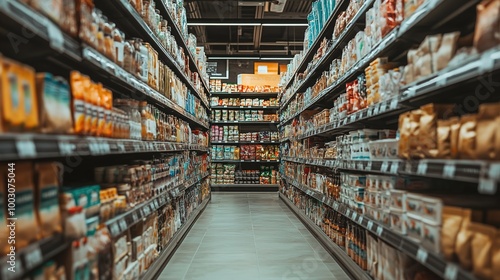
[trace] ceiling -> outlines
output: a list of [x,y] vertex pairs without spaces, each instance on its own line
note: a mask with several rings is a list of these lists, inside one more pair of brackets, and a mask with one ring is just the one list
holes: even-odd
[[205,20],[218,23],[218,26],[190,26],[189,31],[197,36],[199,46],[204,46],[207,55],[254,55],[291,56],[303,50],[304,33],[307,27],[303,26],[229,26],[223,23],[246,22],[270,22],[307,23],[307,16],[311,10],[312,0],[185,0],[185,5],[189,22],[201,22]]

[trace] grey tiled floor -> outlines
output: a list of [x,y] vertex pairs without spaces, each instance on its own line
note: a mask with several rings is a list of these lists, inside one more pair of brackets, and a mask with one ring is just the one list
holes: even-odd
[[335,261],[324,249],[280,199],[276,193],[212,193],[212,200],[188,234],[158,279],[163,280],[201,279],[206,280],[244,280],[249,279],[278,280],[305,280],[309,279],[320,280],[345,280],[350,279]]

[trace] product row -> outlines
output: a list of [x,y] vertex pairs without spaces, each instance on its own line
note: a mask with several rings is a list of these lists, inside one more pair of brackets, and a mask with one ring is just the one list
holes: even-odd
[[212,110],[212,117],[214,121],[278,121],[278,116],[276,113],[272,114],[264,113],[264,110]]
[[212,125],[211,128],[211,142],[232,141],[250,142],[252,141],[256,142],[259,141],[263,142],[278,141],[279,139],[279,133],[275,131],[270,131],[248,132],[239,132],[239,126],[222,126]]
[[[59,269],[52,260],[33,273],[29,279],[96,279],[100,275],[106,279],[117,279],[110,274],[122,273],[126,267],[121,267],[112,260],[122,256],[108,250],[112,242],[104,224],[108,220],[130,209],[142,201],[154,196],[154,186],[161,181],[182,181],[185,177],[194,176],[193,169],[187,169],[180,158],[166,156],[160,160],[136,161],[129,165],[96,168],[96,176],[106,176],[102,179],[114,184],[67,185],[61,181],[61,175],[64,171],[62,164],[55,162],[21,162],[4,164],[4,171],[0,175],[3,183],[0,189],[1,224],[0,236],[6,240],[8,236],[12,236],[7,226],[7,218],[16,217],[15,240],[16,254],[31,244],[63,235],[66,241],[72,241],[70,249],[65,251],[59,260]],[[187,203],[197,202],[209,192],[208,181],[202,193],[200,186],[191,189],[184,197]],[[130,232],[140,233],[142,241],[158,244],[158,232],[145,229],[140,222],[139,228]],[[159,249],[156,245],[149,249],[150,255],[140,257],[142,273],[156,256]],[[7,194],[16,191],[17,206],[15,207],[8,203]],[[6,242],[1,251],[7,254],[11,248]],[[183,207],[178,207],[179,214],[183,215]],[[97,270],[98,260],[102,266]],[[207,161],[204,168],[208,168]]]
[[327,206],[305,194],[298,189],[282,187],[282,191],[295,206],[307,215],[325,234],[334,243],[344,250],[349,257],[362,269],[375,279],[379,280],[386,279],[403,279],[416,280],[421,279],[436,280],[440,279],[439,277],[400,251],[392,247],[356,224],[349,219]]
[[[346,93],[336,100],[334,109],[330,117],[335,120],[339,119],[384,100],[388,100],[399,96],[400,88],[426,78],[446,68],[461,65],[466,58],[494,47],[499,43],[493,36],[496,29],[495,23],[498,19],[489,11],[494,11],[496,1],[486,1],[477,7],[478,11],[474,34],[463,34],[456,32],[429,35],[425,38],[417,49],[410,49],[407,53],[407,65],[402,65],[390,61],[386,58],[378,58],[371,62],[364,72],[353,81],[346,83]],[[372,50],[373,42],[378,42],[381,36],[370,37],[375,29],[367,30],[370,26],[370,22],[377,16],[373,17],[371,10],[385,5],[392,1],[382,1],[376,0],[372,9],[368,10],[366,17],[366,26],[365,31],[358,32],[355,38],[351,40],[343,50],[341,57],[333,60],[328,71],[324,71],[313,87],[308,88],[303,95],[297,95],[293,97],[295,102],[284,113],[283,118],[287,118],[295,114],[317,96],[324,95],[324,90],[334,84],[358,62]],[[297,87],[288,88],[286,96],[292,97]],[[377,32],[374,34],[385,34],[383,33]]]
[[[137,38],[127,38],[124,32],[117,28],[115,23],[111,22],[99,9],[95,8],[93,1],[82,1],[48,2],[34,0],[36,1],[25,1],[37,10],[46,15],[55,22],[65,31],[72,36],[77,37],[106,56],[113,61],[157,90],[161,89],[160,83],[162,83],[159,72],[163,72],[163,65],[158,59],[158,52],[147,43]],[[184,49],[179,47],[177,42],[171,32],[172,24],[163,19],[155,7],[155,1],[135,1],[130,1],[144,21],[150,27],[153,36],[157,37],[162,45],[171,55],[174,59],[175,63],[179,65],[194,85],[198,92],[203,93],[201,79],[205,79],[206,73],[202,72],[202,77],[199,77],[197,72],[191,73],[189,69],[189,57]],[[164,1],[170,7],[175,19],[183,18],[182,22],[186,25],[185,9],[176,5],[171,1]],[[193,53],[200,63],[207,58],[200,57]],[[201,97],[206,99],[205,93]],[[184,40],[187,40],[187,32]],[[177,13],[177,9],[182,12]]]
[[[191,138],[197,143],[207,143],[206,135],[202,137],[190,137],[194,134],[199,135],[204,133],[192,131],[187,123],[174,116],[168,115],[149,104],[129,99],[113,99],[113,93],[101,84],[93,82],[89,77],[76,71],[71,72],[69,82],[61,77],[56,77],[49,73],[37,73],[30,67],[6,58],[1,58],[1,78],[3,86],[0,90],[2,101],[1,132],[19,132],[17,131],[66,134],[73,134],[141,140],[160,140],[178,142],[189,142]],[[207,119],[206,111],[197,109],[198,117]]]
[[249,106],[247,107],[256,106],[264,107],[262,106],[278,106],[278,102],[277,98],[271,98],[267,99],[261,98],[221,98],[216,96],[212,96],[211,99],[211,106]]
[[243,145],[239,146],[219,145],[212,145],[211,150],[211,156],[212,160],[275,160],[279,159],[279,147],[275,145]]
[[232,84],[224,83],[220,80],[210,80],[210,92],[214,92],[235,93],[276,93],[280,92],[280,88],[276,86],[267,85],[263,86]]
[[236,165],[232,164],[219,164],[212,164],[211,169],[211,176],[212,184],[228,185],[231,184],[277,184],[278,176],[278,172],[271,166],[261,166],[259,170],[237,170]]

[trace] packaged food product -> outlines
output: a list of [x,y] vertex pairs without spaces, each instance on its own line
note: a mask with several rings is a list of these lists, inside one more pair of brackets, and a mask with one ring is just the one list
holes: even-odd
[[409,215],[405,215],[405,226],[407,231],[408,237],[418,242],[421,240],[423,233],[423,223],[417,216]]
[[399,116],[399,123],[400,137],[398,146],[398,152],[400,157],[402,158],[409,159],[410,157],[409,141],[410,137],[410,130],[411,120],[410,118],[411,114],[409,113],[404,113]]
[[41,236],[44,238],[49,237],[57,233],[61,233],[62,231],[59,204],[59,196],[58,192],[59,184],[59,175],[57,163],[40,163],[35,165],[35,170],[37,174],[36,195],[35,204],[38,222],[41,228]]
[[454,55],[456,51],[456,43],[460,35],[460,32],[454,32],[448,33],[443,35],[442,39],[441,44],[437,53],[433,54],[433,68],[435,72],[439,71],[447,67],[449,62]]
[[418,148],[420,156],[427,158],[436,158],[438,154],[437,142],[438,138],[437,131],[437,121],[446,117],[452,115],[453,106],[444,104],[429,104],[421,107],[420,125],[418,126],[420,127],[418,135],[416,135],[419,143]]
[[441,244],[441,251],[445,258],[449,260],[455,259],[455,250],[457,238],[459,232],[463,222],[466,218],[470,219],[470,210],[465,209],[456,207],[445,206],[443,209],[442,219]]
[[455,117],[447,120],[437,120],[437,153],[436,157],[446,159],[452,158],[451,141],[452,143],[452,125],[459,123],[459,117]]
[[38,208],[35,213],[35,190],[33,168],[32,163],[26,162],[16,163],[15,170],[16,168],[16,213],[17,217],[16,230],[16,248],[19,249],[23,248],[40,238],[40,226],[37,221]]
[[477,153],[477,119],[477,115],[466,115],[461,117],[461,124],[459,132],[458,145],[458,151],[460,158],[465,159],[476,159]]
[[495,239],[497,235],[497,231],[495,227],[474,223],[469,224],[469,229],[473,235],[471,243],[472,251],[473,273],[478,277],[482,279],[491,279],[493,270],[492,263],[492,250]]
[[500,41],[498,34],[500,31],[500,0],[485,0],[477,5],[477,17],[474,35],[474,47],[480,52],[484,51],[498,45]]
[[420,126],[420,119],[422,115],[422,111],[420,110],[415,110],[410,113],[410,122],[409,127],[410,131],[409,140],[409,153],[411,158],[418,158],[422,157],[422,156],[418,149],[419,145],[420,145],[419,140],[419,135],[421,131]]
[[472,239],[473,235],[472,230],[471,232],[469,228],[471,221],[465,218],[456,239],[455,247],[455,251],[457,255],[460,264],[463,268],[468,270],[472,269]]
[[27,118],[25,114],[25,107],[24,100],[25,96],[23,86],[24,88],[23,79],[23,68],[24,66],[14,61],[0,56],[1,69],[0,69],[2,81],[1,80],[2,89],[1,87],[2,113],[2,120],[1,131],[20,130],[22,126]]
[[40,115],[40,128],[43,133],[62,133],[66,134],[71,132],[73,125],[71,111],[71,96],[68,84],[64,79],[58,77],[54,77],[49,73],[39,73],[36,77],[36,84]]
[[[62,4],[62,8],[60,17],[56,19],[56,20],[61,28],[70,35],[76,37],[77,35],[78,29],[76,13],[77,9],[76,8],[76,4],[74,0],[61,0]],[[39,2],[44,2],[43,0]]]
[[497,158],[495,144],[496,139],[496,135],[498,128],[495,119],[500,111],[500,103],[494,103],[492,104],[481,104],[479,109],[477,127],[477,132],[476,132],[479,137],[477,137],[477,158],[482,159],[493,160]]
[[406,225],[404,221],[406,220],[405,216],[406,216],[403,211],[395,210],[390,210],[390,217],[391,223],[390,221],[391,229],[392,229],[401,234],[405,235],[406,233]]

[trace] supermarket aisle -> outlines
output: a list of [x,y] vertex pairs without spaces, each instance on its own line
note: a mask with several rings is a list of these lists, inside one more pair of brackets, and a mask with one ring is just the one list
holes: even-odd
[[166,267],[159,280],[174,279],[178,280],[185,279],[224,280],[228,279],[303,280],[309,279],[322,280],[330,279],[345,280],[350,279],[335,261],[322,247],[296,217],[278,197],[277,193],[212,193],[212,201],[193,227]]

